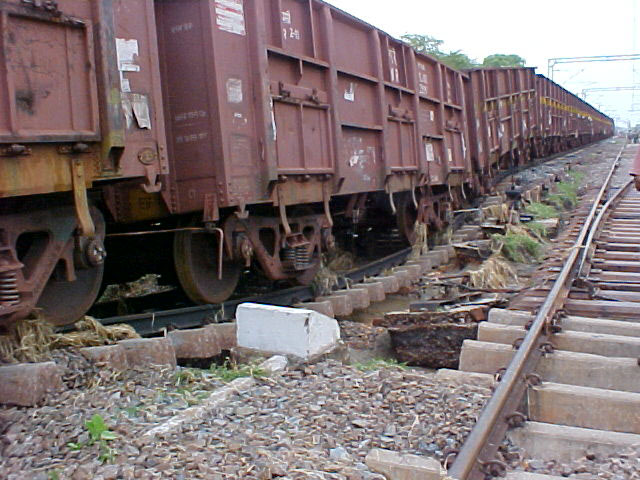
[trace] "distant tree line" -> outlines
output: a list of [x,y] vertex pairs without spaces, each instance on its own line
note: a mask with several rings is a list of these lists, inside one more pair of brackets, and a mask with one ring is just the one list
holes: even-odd
[[445,51],[441,48],[445,42],[428,35],[412,34],[404,34],[401,39],[412,46],[416,51],[436,57],[444,63],[456,69],[465,69],[477,67],[522,67],[526,65],[526,60],[518,55],[512,54],[493,54],[486,57],[481,63],[471,58],[460,50],[450,51]]

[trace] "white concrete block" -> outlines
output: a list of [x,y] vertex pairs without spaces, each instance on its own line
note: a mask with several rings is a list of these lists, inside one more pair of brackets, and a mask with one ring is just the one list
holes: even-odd
[[293,355],[304,359],[330,351],[336,346],[340,338],[340,330],[336,320],[311,310],[247,303],[238,306],[236,313],[238,346],[255,350],[286,355]]

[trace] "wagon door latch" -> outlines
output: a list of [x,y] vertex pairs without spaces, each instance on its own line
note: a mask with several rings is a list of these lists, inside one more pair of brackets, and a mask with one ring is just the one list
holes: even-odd
[[78,221],[80,234],[84,237],[91,237],[95,236],[95,226],[90,213],[86,188],[86,178],[83,159],[77,157],[71,158],[72,184],[73,191],[75,212]]

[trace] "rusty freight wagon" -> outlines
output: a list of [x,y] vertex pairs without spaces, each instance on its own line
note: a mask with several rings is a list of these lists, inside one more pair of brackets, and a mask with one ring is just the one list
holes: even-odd
[[609,137],[614,134],[614,123],[612,119],[598,111],[578,97],[542,75],[536,74],[536,85],[540,123],[540,136],[541,154],[546,155],[561,152],[565,150]]
[[[320,253],[333,245],[335,232],[358,228],[373,232],[395,230],[412,242],[416,220],[440,229],[469,193],[476,191],[484,171],[474,170],[468,133],[470,118],[475,126],[476,112],[465,87],[469,75],[453,69],[320,0],[83,0],[35,1],[8,0],[0,2],[0,320],[2,326],[24,317],[37,305],[57,324],[73,322],[89,308],[105,283],[119,283],[149,272],[161,272],[163,281],[178,285],[196,303],[218,303],[232,294],[244,269],[249,267],[271,281],[310,283],[320,266]],[[516,157],[528,156],[522,121],[528,118],[527,131],[535,128],[524,97],[511,123],[513,139],[499,148],[518,146]],[[553,143],[558,120],[542,133]]]
[[97,297],[103,275],[105,227],[113,236],[107,240],[107,277],[110,282],[128,280],[144,270],[157,269],[177,280],[194,302],[217,302],[231,295],[243,266],[256,265],[270,279],[310,283],[319,265],[321,251],[333,244],[333,218],[363,219],[384,217],[411,239],[416,218],[440,225],[472,180],[466,134],[465,75],[415,51],[379,30],[320,1],[274,0],[130,0],[23,2],[16,0],[0,4],[3,47],[0,185],[2,220],[0,227],[0,322],[5,323],[25,315],[36,305],[45,308],[48,317],[59,324],[76,320]]
[[468,95],[470,99],[468,107],[470,148],[474,166],[487,182],[497,170],[525,164],[537,154],[534,141],[538,133],[539,124],[535,80],[535,68],[478,68],[467,71],[470,78],[467,84]]
[[162,184],[159,176],[168,173],[153,7],[151,2],[136,0],[90,1],[61,0],[57,1],[0,1],[0,325],[24,317],[36,305],[43,308],[51,322],[65,323],[82,315],[93,302],[100,288],[104,263],[105,209],[99,209],[89,189],[102,181],[134,177],[141,192],[158,192]]
[[[135,182],[109,187],[108,196],[115,205],[122,205],[121,221],[151,220],[161,208],[183,216],[181,225],[206,225],[210,232],[179,231],[174,234],[173,253],[178,279],[190,298],[197,302],[219,302],[231,295],[243,266],[256,265],[270,279],[309,283],[318,271],[321,251],[332,245],[334,216],[356,222],[383,218],[387,228],[396,218],[401,231],[411,240],[417,217],[440,224],[472,176],[466,146],[464,75],[426,56],[418,55],[408,46],[321,1],[159,0],[155,4],[170,169],[162,194],[149,197],[149,215],[127,202],[131,190],[138,191]],[[219,239],[224,241],[223,257],[215,260]]]

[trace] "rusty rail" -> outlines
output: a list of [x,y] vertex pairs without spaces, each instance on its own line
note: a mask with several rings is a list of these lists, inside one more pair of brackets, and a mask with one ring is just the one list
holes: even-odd
[[475,426],[457,456],[448,474],[457,480],[480,480],[501,475],[506,472],[506,465],[494,458],[510,425],[514,425],[513,420],[527,418],[519,411],[527,386],[538,381],[533,371],[540,357],[547,353],[552,353],[553,347],[549,340],[556,313],[565,302],[572,284],[578,275],[594,236],[591,232],[595,232],[615,199],[619,199],[622,191],[629,187],[630,183],[623,187],[600,211],[600,206],[605,196],[626,145],[625,143],[618,154],[596,198],[581,230],[549,294],[537,313],[528,332],[501,379],[494,394],[482,412]]

